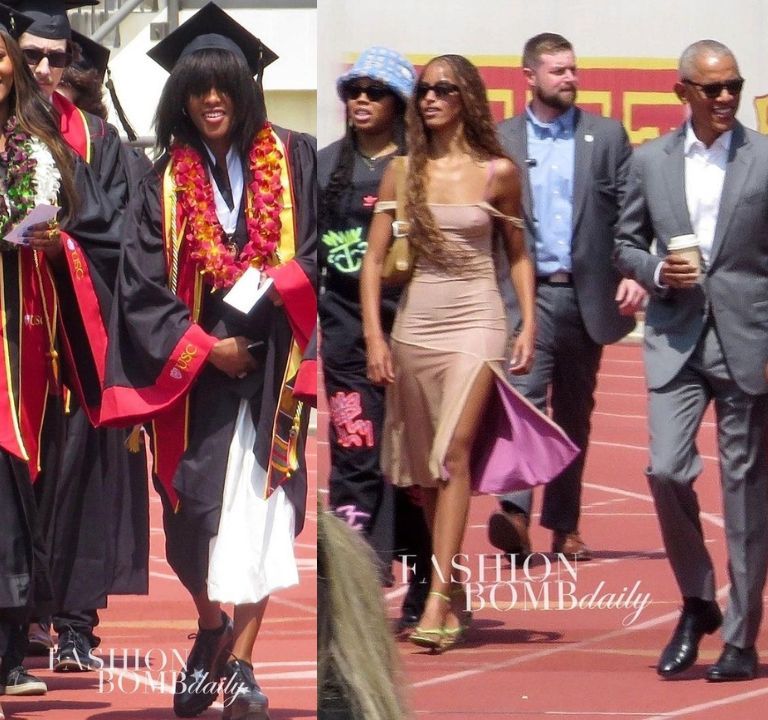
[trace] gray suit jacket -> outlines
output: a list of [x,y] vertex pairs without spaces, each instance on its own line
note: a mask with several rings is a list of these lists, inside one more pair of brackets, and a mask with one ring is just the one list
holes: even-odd
[[[615,250],[616,263],[621,271],[644,285],[652,293],[646,315],[645,348],[648,386],[657,390],[675,377],[695,348],[709,313],[714,318],[729,371],[737,384],[748,394],[768,393],[764,370],[768,356],[768,138],[737,124],[733,132],[710,261],[700,285],[688,290],[668,289],[661,291],[654,284],[654,272],[666,254],[669,238],[692,233],[685,192],[684,157],[685,126],[636,149],[631,166],[624,208],[620,219]],[[654,237],[657,241],[656,255],[650,254],[650,245]]]
[[[587,113],[577,108],[575,119],[575,155],[572,234],[572,272],[575,291],[583,321],[589,334],[596,343],[605,344],[617,341],[634,327],[634,319],[619,315],[615,297],[617,286],[621,278],[612,261],[613,244],[620,205],[623,199],[631,149],[626,133],[618,121]],[[537,227],[526,165],[527,151],[526,113],[499,123],[498,130],[503,147],[521,168],[522,184],[522,205],[528,249],[534,259]],[[507,302],[510,313],[519,315],[516,305]]]

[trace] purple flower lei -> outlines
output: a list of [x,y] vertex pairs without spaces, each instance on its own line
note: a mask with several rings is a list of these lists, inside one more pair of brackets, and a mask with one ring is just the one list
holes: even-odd
[[18,247],[5,241],[1,238],[35,206],[35,189],[34,185],[36,162],[30,153],[30,136],[20,128],[15,114],[9,118],[3,130],[6,141],[5,149],[0,155],[0,162],[6,168],[5,179],[0,178],[0,250],[5,251]]

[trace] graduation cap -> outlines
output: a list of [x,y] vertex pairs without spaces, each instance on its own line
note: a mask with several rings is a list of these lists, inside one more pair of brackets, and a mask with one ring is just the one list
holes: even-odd
[[88,6],[98,5],[99,0],[6,0],[7,4],[11,5],[18,11],[28,16],[33,21],[25,31],[34,35],[48,39],[70,39],[72,33],[70,23],[67,14],[67,10]]
[[12,37],[16,39],[28,28],[32,21],[31,19],[8,7],[0,3],[0,28],[6,31]]
[[107,68],[111,52],[110,49],[86,36],[78,32],[73,30],[71,34],[71,40],[81,48],[82,64],[88,69],[92,68],[96,70],[102,83],[107,72]]
[[98,74],[100,82],[105,85],[110,94],[113,107],[130,141],[138,139],[136,133],[130,123],[118,97],[108,66],[111,50],[79,32],[72,30],[72,41],[81,48],[81,59],[78,64],[85,70],[95,69]]
[[230,51],[245,61],[254,76],[260,76],[262,70],[279,57],[269,48],[214,3],[209,2],[190,18],[167,36],[148,52],[148,56],[170,73],[178,61],[186,56],[198,51],[208,49],[220,49]]

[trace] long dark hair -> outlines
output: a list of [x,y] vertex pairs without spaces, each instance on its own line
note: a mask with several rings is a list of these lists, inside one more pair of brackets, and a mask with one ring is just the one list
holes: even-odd
[[[354,166],[354,158],[357,147],[357,140],[355,130],[350,120],[347,107],[346,114],[346,130],[342,140],[336,164],[330,175],[328,183],[320,199],[318,224],[321,232],[333,228],[337,223],[340,217],[343,194],[351,184]],[[397,155],[405,154],[405,103],[398,95],[394,95],[395,103],[395,110],[392,131],[392,139],[398,146]]]
[[[83,110],[99,117],[105,121],[108,117],[108,110],[103,99],[103,90],[102,79],[98,70],[88,66],[87,61],[81,56],[65,68],[59,85],[69,86],[74,94],[73,103]],[[74,46],[79,49],[79,45]]]
[[72,216],[78,205],[73,176],[74,168],[73,152],[60,134],[59,114],[41,93],[32,73],[28,66],[16,41],[4,30],[0,28],[0,36],[3,40],[13,68],[13,86],[9,98],[10,115],[16,115],[19,126],[24,132],[41,140],[49,149],[61,175],[60,189],[66,220]]
[[[409,239],[419,255],[435,266],[449,273],[457,271],[465,257],[457,250],[446,245],[434,217],[428,207],[426,197],[426,168],[430,147],[431,133],[425,125],[419,110],[419,101],[415,93],[409,102],[406,114],[409,155],[409,166],[406,199],[406,212],[409,223]],[[445,64],[451,69],[460,92],[464,139],[473,158],[480,161],[506,156],[499,142],[487,99],[486,88],[476,67],[465,57],[453,54],[434,57],[423,68],[416,83],[421,81],[428,67],[438,62]]]
[[186,105],[190,97],[204,94],[213,88],[229,96],[233,104],[232,143],[243,157],[247,157],[253,138],[266,122],[266,112],[263,93],[252,76],[247,65],[232,52],[219,49],[205,49],[193,53],[181,59],[174,67],[162,91],[154,121],[157,138],[157,147],[160,152],[168,151],[174,141],[200,148],[202,141],[198,131],[187,114]]

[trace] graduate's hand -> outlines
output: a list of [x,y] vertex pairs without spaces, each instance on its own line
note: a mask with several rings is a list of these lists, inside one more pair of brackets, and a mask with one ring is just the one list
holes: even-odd
[[257,367],[254,359],[248,350],[248,346],[252,341],[242,336],[237,336],[220,340],[214,345],[208,357],[208,361],[231,378],[239,379],[243,378]]
[[54,259],[62,253],[63,246],[60,229],[58,222],[54,221],[37,223],[24,229],[23,236],[30,248],[43,251],[49,259]]
[[367,340],[367,377],[373,384],[384,385],[392,383],[395,379],[394,368],[390,350],[388,344],[383,338]]

